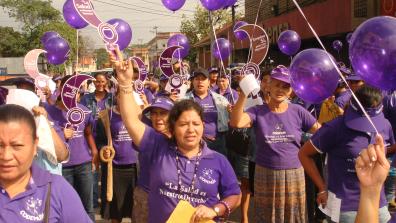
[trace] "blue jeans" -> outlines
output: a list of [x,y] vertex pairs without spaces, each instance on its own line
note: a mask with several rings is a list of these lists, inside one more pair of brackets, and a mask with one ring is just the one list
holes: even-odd
[[73,187],[77,192],[87,213],[94,222],[95,220],[95,213],[93,207],[93,178],[91,162],[78,165],[69,167],[64,167],[62,171],[63,176]]
[[[339,222],[342,223],[354,223],[357,215],[357,211],[347,211],[345,212],[341,212]],[[388,210],[388,207],[386,206],[379,208],[379,223],[388,223],[388,222],[391,218],[391,216]],[[334,223],[335,222],[331,221],[329,217],[327,217],[327,222],[332,223]]]

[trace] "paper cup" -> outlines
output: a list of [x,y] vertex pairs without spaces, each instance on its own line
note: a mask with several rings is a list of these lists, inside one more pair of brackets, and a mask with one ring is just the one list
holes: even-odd
[[260,90],[260,87],[254,75],[252,74],[247,74],[249,75],[245,75],[245,77],[241,80],[239,84],[243,93],[247,96],[252,93],[254,95],[258,94]]

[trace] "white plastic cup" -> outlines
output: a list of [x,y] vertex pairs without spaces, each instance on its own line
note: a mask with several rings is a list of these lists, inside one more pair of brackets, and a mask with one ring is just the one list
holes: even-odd
[[252,93],[254,95],[258,94],[260,90],[260,87],[254,75],[252,74],[247,74],[249,75],[245,75],[243,79],[241,80],[239,84],[243,93],[247,96]]

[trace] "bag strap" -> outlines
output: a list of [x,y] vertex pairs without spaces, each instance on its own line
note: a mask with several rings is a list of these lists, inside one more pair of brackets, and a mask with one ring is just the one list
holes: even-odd
[[51,192],[51,183],[50,181],[48,187],[47,192],[45,204],[44,216],[43,221],[45,223],[49,223],[49,216],[50,208]]

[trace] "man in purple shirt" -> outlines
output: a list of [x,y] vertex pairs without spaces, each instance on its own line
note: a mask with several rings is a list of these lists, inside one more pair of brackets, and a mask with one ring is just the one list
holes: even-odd
[[217,82],[219,74],[219,68],[217,67],[212,67],[208,69],[209,76],[209,80],[210,84],[209,89],[212,91],[216,91],[218,89]]
[[[357,106],[357,102],[351,101],[350,105],[343,116],[341,116],[325,124],[301,149],[299,153],[299,157],[306,171],[315,183],[319,190],[317,201],[321,205],[326,205],[328,193],[330,191],[335,194],[337,198],[341,199],[341,209],[340,222],[353,222],[358,209],[360,189],[354,166],[354,161],[362,150],[375,141],[376,131],[364,115],[361,109]],[[371,87],[364,86],[356,92],[357,98],[359,99],[366,110],[378,131],[382,136],[387,147],[394,145],[395,141],[390,123],[384,117],[382,111],[382,97],[380,91]],[[312,161],[312,156],[319,153],[327,153],[328,169],[328,179],[327,186]],[[390,217],[388,210],[384,192],[382,190],[380,205],[380,222],[387,222]]]

